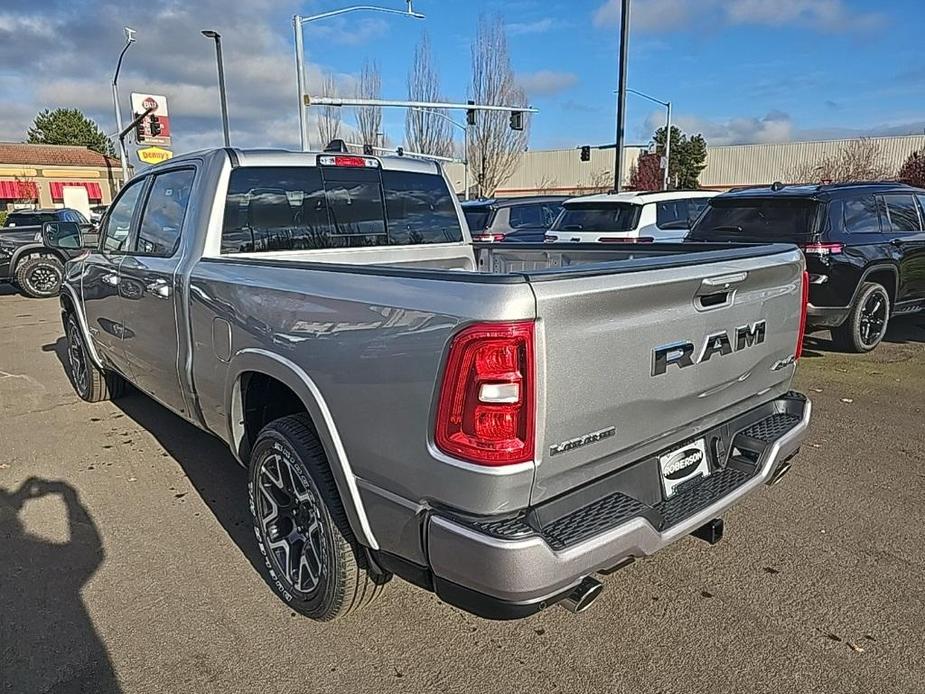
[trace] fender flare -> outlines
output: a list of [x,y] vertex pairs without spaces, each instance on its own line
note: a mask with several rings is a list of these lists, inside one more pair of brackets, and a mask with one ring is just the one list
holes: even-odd
[[228,440],[235,455],[240,459],[241,443],[245,435],[243,423],[244,416],[241,388],[241,376],[247,372],[258,372],[279,380],[292,390],[299,398],[313,421],[326,456],[352,530],[361,543],[374,550],[380,549],[369,523],[352,469],[331,412],[318,387],[301,367],[287,358],[261,348],[246,348],[235,353],[230,362],[225,385],[225,402],[228,421]]
[[896,265],[888,263],[878,263],[865,268],[862,274],[853,293],[849,307],[853,307],[858,296],[862,285],[872,273],[880,271],[887,271],[892,273],[894,282],[893,291],[893,305],[891,309],[895,308],[896,298],[899,292],[899,272]]
[[98,354],[89,332],[85,317],[81,309],[82,305],[76,290],[66,282],[61,285],[60,305],[61,304],[62,319],[67,312],[71,312],[76,316],[78,325],[91,360],[98,369],[105,370],[103,363]]
[[69,260],[56,251],[41,244],[36,243],[22,246],[16,249],[10,260],[10,268],[9,273],[11,278],[15,277],[16,268],[20,260],[25,256],[36,254],[50,255],[55,257],[64,264]]

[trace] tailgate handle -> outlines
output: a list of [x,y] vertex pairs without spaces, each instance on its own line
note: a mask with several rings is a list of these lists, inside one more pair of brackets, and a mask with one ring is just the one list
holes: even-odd
[[708,278],[704,279],[701,284],[701,292],[712,293],[730,288],[734,285],[747,280],[748,272],[740,272]]

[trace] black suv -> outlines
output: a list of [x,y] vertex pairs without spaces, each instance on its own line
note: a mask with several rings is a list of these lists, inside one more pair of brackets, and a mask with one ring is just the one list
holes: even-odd
[[864,352],[874,349],[884,337],[890,316],[917,311],[925,306],[925,190],[897,183],[870,183],[815,185],[784,185],[776,183],[771,186],[736,189],[711,199],[709,205],[693,226],[687,238],[692,241],[794,242],[804,251],[809,279],[808,328],[829,328],[838,346],[849,351]]
[[515,242],[542,243],[545,239],[545,232],[552,224],[562,209],[562,203],[569,197],[565,196],[533,196],[517,198],[503,198],[462,202],[462,208],[473,239],[477,242]]

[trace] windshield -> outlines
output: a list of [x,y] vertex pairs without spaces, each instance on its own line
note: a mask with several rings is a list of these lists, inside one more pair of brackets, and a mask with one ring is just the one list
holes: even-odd
[[463,207],[464,215],[468,226],[471,231],[480,231],[487,228],[491,214],[491,209],[487,207],[479,207],[473,208]]
[[56,221],[56,217],[54,213],[13,213],[8,216],[6,221],[5,226],[9,227],[38,226],[46,222]]
[[704,213],[696,222],[690,233],[689,239],[712,241],[784,240],[810,235],[815,231],[818,206],[817,201],[804,199],[735,198],[725,199],[714,198]]
[[554,231],[581,231],[610,232],[631,231],[636,228],[642,206],[628,203],[610,203],[605,205],[592,206],[588,204],[566,206],[551,228]]

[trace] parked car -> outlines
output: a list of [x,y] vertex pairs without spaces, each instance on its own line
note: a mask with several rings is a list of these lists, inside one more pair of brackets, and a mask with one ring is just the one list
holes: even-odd
[[546,234],[546,241],[639,243],[648,242],[679,241],[683,240],[691,224],[706,206],[708,199],[718,194],[713,191],[679,191],[661,192],[637,191],[584,196],[570,199],[564,202],[564,210]]
[[568,196],[533,196],[529,197],[494,199],[462,202],[462,209],[473,240],[477,242],[497,242],[506,241],[529,242],[543,242],[545,232],[552,224],[561,210],[561,204]]
[[[88,222],[79,211],[67,208],[50,210],[16,211],[10,213],[0,233],[0,282],[12,282],[27,296],[37,298],[57,296],[64,274],[64,265],[68,259],[80,254],[84,248],[97,244],[96,227]],[[70,240],[78,244],[73,247],[50,247],[44,244],[42,232],[43,223],[61,221],[75,224],[80,232],[79,241]]]
[[[492,243],[473,248],[462,211],[438,165],[408,158],[222,149],[181,156],[143,171],[124,187],[104,220],[100,248],[69,263],[61,298],[71,380],[80,398],[93,402],[120,395],[126,380],[193,424],[222,438],[249,472],[250,510],[267,583],[294,610],[321,621],[336,618],[370,602],[394,573],[475,615],[520,618],[558,603],[580,612],[603,588],[594,575],[650,554],[691,533],[715,543],[722,533],[722,512],[787,471],[809,424],[811,404],[789,388],[803,335],[803,256],[792,245],[666,245],[657,252],[630,246],[547,245],[543,250]],[[73,223],[46,224],[47,242],[60,244],[78,231]]]
[[810,275],[808,321],[812,329],[830,328],[834,339],[841,348],[855,352],[871,351],[882,341],[892,315],[915,312],[925,307],[925,191],[896,183],[781,185],[734,190],[713,199],[690,233],[691,241],[792,242],[803,250]]
[[108,205],[102,204],[90,206],[90,221],[95,224],[99,224],[103,216],[108,208]]

